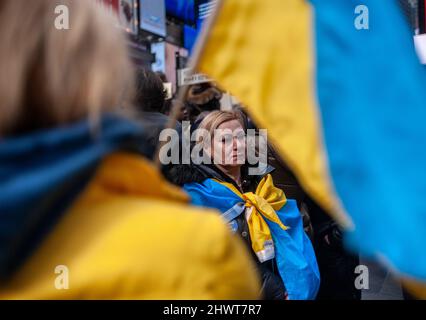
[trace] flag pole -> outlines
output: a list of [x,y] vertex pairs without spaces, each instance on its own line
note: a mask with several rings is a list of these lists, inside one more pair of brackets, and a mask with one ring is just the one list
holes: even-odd
[[[219,12],[222,6],[223,0],[218,0],[217,4],[212,13],[207,19],[202,28],[201,33],[197,40],[192,54],[189,60],[188,66],[189,70],[189,76],[193,75],[194,71],[197,67],[211,31],[213,25],[217,18]],[[182,85],[178,90],[178,94],[174,104],[172,106],[169,118],[170,118],[165,128],[166,129],[174,129],[176,125],[178,116],[184,103],[189,89],[189,85]],[[158,141],[157,148],[155,152],[154,162],[156,167],[161,170],[160,152],[161,148],[167,143],[163,141]]]

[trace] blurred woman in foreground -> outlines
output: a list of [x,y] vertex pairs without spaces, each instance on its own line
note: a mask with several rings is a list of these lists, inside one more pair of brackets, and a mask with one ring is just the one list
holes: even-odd
[[[88,0],[41,0],[33,1],[5,0],[0,2],[0,95],[1,99],[0,128],[0,299],[247,299],[256,298],[259,290],[257,275],[241,242],[232,236],[216,214],[195,209],[187,205],[188,198],[181,190],[166,183],[149,162],[140,156],[140,142],[143,138],[143,128],[113,113],[131,93],[134,82],[124,40],[112,21]],[[67,5],[70,16],[70,30],[55,29],[55,8],[59,5]]]

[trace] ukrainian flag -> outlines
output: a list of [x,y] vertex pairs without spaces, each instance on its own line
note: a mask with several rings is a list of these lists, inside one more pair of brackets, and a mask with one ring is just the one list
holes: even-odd
[[222,2],[197,67],[212,77],[244,103],[259,126],[268,129],[269,136],[306,190],[339,221],[348,228],[346,239],[349,248],[382,260],[401,275],[426,282],[426,169],[426,74],[415,53],[411,32],[396,1],[386,0],[227,0]]

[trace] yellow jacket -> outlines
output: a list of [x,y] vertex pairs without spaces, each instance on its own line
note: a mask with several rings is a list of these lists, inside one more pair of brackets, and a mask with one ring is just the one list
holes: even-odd
[[255,299],[259,297],[260,283],[253,263],[241,241],[231,234],[216,211],[194,208],[187,204],[187,196],[179,189],[166,183],[147,161],[138,156],[122,153],[116,153],[106,158],[100,166],[94,178],[74,204],[27,262],[0,290],[0,298],[5,299]]

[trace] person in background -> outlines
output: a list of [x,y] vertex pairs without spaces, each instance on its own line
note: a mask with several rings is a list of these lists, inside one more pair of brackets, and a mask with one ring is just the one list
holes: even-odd
[[[125,101],[131,102],[134,79],[125,41],[114,21],[96,7],[93,1],[79,0],[3,0],[0,4],[0,94],[1,99],[0,134],[0,299],[256,299],[260,288],[258,276],[243,243],[231,233],[214,211],[197,209],[188,205],[188,195],[165,181],[148,160],[139,154],[145,129],[138,123],[118,114]],[[70,14],[70,30],[57,30],[54,25],[55,6],[67,5]]]
[[162,113],[169,116],[171,111],[172,105],[173,94],[172,89],[172,83],[168,81],[167,76],[162,72],[157,71],[156,74],[161,80],[162,81],[166,91],[166,97],[165,101],[164,106],[161,112]]
[[[135,104],[141,120],[146,130],[146,140],[143,141],[145,152],[144,154],[152,160],[155,156],[161,131],[166,128],[170,120],[169,116],[163,113],[166,100],[166,91],[162,80],[156,73],[150,70],[141,69],[136,73],[136,93]],[[175,128],[180,136],[182,129],[180,122],[176,121]]]
[[186,119],[192,123],[199,122],[210,112],[220,110],[221,106],[220,101],[222,97],[222,92],[218,89],[214,83],[210,82],[201,83],[193,85],[189,88],[187,97],[186,102]]
[[320,206],[306,194],[304,202],[308,208],[314,231],[314,244],[323,281],[317,299],[320,300],[362,300],[362,291],[356,288],[356,278],[360,275],[355,272],[360,263],[360,259],[359,255],[348,252],[344,245],[343,230]]

